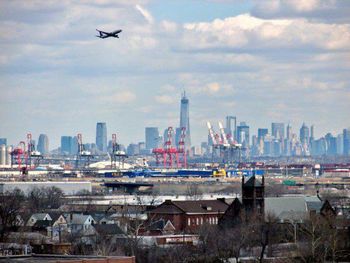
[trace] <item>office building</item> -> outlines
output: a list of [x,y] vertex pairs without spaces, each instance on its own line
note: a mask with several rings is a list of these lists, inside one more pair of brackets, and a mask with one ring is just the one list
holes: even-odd
[[73,136],[75,137],[72,137],[71,148],[70,153],[74,155],[76,155],[78,152],[78,140],[77,136]]
[[45,134],[40,134],[39,137],[38,142],[37,149],[40,153],[44,155],[49,153],[49,140],[47,135]]
[[326,143],[326,154],[329,155],[336,155],[337,151],[336,146],[337,148],[337,142],[336,137],[332,136],[332,134],[331,133],[327,133],[325,137]]
[[146,150],[150,151],[153,149],[158,147],[160,138],[159,131],[157,127],[146,127],[145,130],[145,142]]
[[234,116],[226,116],[226,134],[230,135],[234,140],[237,140],[236,134],[237,132],[237,128],[236,117]]
[[107,130],[106,123],[104,122],[98,122],[96,126],[96,145],[98,150],[102,152],[107,152]]
[[343,134],[339,134],[337,137],[337,155],[343,155],[344,150],[343,149],[344,144],[343,143]]
[[304,122],[300,130],[300,140],[302,144],[307,144],[308,146],[310,136],[309,131],[309,129],[305,124]]
[[249,127],[245,122],[241,122],[239,126],[237,126],[237,135],[238,143],[240,143],[245,147],[249,147],[250,143]]
[[72,142],[72,137],[70,136],[61,136],[61,153],[64,154],[71,154]]
[[263,140],[264,138],[268,133],[268,129],[266,128],[258,128],[258,141]]
[[132,143],[128,145],[127,150],[127,154],[130,156],[141,154],[140,153],[139,145],[137,144]]
[[343,129],[343,154],[347,156],[349,156],[350,154],[350,128],[346,129]]
[[7,138],[0,138],[0,145],[7,145]]
[[272,123],[271,126],[271,133],[274,138],[279,140],[282,141],[284,140],[284,123]]
[[179,128],[185,127],[186,129],[185,145],[186,149],[190,149],[191,147],[191,136],[190,129],[189,110],[189,101],[187,97],[186,96],[185,91],[182,95],[180,109],[180,126]]
[[286,135],[287,140],[291,140],[292,138],[292,127],[289,123],[287,126],[287,130]]

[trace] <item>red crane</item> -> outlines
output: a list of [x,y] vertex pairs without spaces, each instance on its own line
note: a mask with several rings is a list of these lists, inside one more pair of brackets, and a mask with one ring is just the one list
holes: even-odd
[[[27,165],[27,158],[26,143],[23,141],[21,141],[18,145],[11,153],[12,159],[15,160],[16,158],[18,166],[18,167],[22,172],[26,170],[26,166],[22,167],[22,160],[24,160],[24,162],[23,163]],[[14,162],[12,161],[11,163],[13,164]]]
[[[178,148],[177,148],[172,145],[173,133],[173,129],[172,127],[168,127],[167,132],[167,139],[164,144],[164,148],[155,148],[151,151],[155,155],[156,163],[157,167],[158,165],[159,167],[162,162],[163,167],[167,167],[169,168],[174,167],[174,163],[178,167],[183,166],[183,167],[187,166],[186,154],[184,141],[185,137],[185,129],[186,128],[182,129],[182,133],[181,137]],[[181,159],[179,159],[179,154],[180,152]]]
[[174,157],[175,157],[176,164],[178,165],[179,161],[178,156],[178,150],[174,147],[172,145],[173,132],[173,128],[172,127],[168,127],[167,136],[167,141],[165,142],[163,162],[165,167],[173,167]]
[[181,130],[180,141],[179,139],[178,146],[178,150],[177,148],[178,154],[178,167],[181,167],[186,168],[187,166],[187,155],[185,147],[186,129],[186,127],[182,127]]

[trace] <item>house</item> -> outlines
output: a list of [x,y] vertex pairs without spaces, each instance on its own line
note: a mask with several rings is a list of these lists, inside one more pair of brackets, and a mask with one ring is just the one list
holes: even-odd
[[88,231],[92,225],[96,224],[96,222],[92,217],[91,215],[76,214],[72,213],[65,216],[68,226],[68,227],[73,234],[77,233],[81,231],[85,232],[89,232]]
[[175,201],[167,200],[152,210],[148,212],[148,225],[151,225],[151,222],[162,220],[167,224],[169,229],[173,228],[175,233],[194,233],[198,231],[202,225],[207,224],[213,225],[217,225],[219,219],[224,213],[228,207],[228,205],[225,201],[221,199],[215,200],[197,200]]
[[35,225],[37,221],[52,221],[52,220],[51,216],[47,213],[34,213],[36,214],[32,214],[30,218],[28,220],[26,225],[31,227]]

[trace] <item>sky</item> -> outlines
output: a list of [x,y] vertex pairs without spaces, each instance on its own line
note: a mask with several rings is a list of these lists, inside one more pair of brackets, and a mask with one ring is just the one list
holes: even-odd
[[[245,121],[251,128],[251,134],[256,134],[258,127],[271,128],[271,122],[289,122],[297,135],[303,122],[315,125],[315,134],[317,138],[328,132],[337,135],[350,124],[350,1],[324,0],[176,0],[139,0],[77,0],[43,1],[1,0],[0,8],[0,137],[8,138],[8,142],[15,145],[30,132],[36,140],[40,133],[48,134],[51,149],[59,147],[61,135],[75,135],[82,132],[84,142],[95,142],[96,122],[106,122],[108,137],[117,132],[119,142],[126,144],[144,141],[144,126],[158,126],[161,134],[167,126],[179,126],[180,94],[185,90],[190,102],[190,119],[192,142],[198,144],[207,138],[206,121],[210,121],[218,131],[217,121],[224,121],[226,115],[236,115],[238,122]],[[123,29],[119,38],[97,39],[95,29],[107,31]]]

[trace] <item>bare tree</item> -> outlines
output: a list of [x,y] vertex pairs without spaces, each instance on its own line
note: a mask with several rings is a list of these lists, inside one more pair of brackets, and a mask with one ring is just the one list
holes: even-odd
[[189,199],[194,200],[199,200],[201,197],[203,193],[202,192],[199,188],[199,185],[194,183],[187,185],[186,195],[187,195]]
[[18,189],[14,189],[13,191],[8,191],[0,195],[0,218],[1,222],[0,229],[0,239],[2,242],[6,239],[6,235],[7,235],[9,231],[13,230],[18,227],[18,219],[19,213],[22,207],[25,200],[25,197],[22,191]]
[[31,212],[38,212],[42,211],[46,209],[55,209],[59,208],[62,203],[63,195],[63,194],[62,190],[54,186],[52,187],[45,187],[41,188],[35,187],[28,193],[28,206]]

